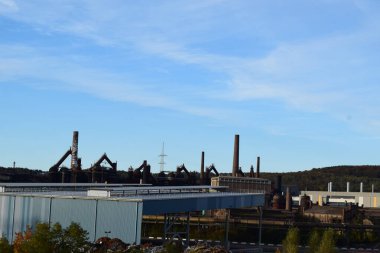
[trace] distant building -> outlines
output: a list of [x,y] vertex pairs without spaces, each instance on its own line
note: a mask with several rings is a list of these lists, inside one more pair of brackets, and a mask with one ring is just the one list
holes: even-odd
[[358,206],[356,205],[349,205],[345,207],[321,206],[313,206],[312,208],[304,210],[303,212],[303,216],[316,219],[324,223],[343,223],[348,222],[355,216],[358,211]]
[[271,192],[271,181],[267,179],[261,178],[242,177],[224,176],[219,176],[217,177],[213,177],[211,180],[211,186],[215,187],[220,186],[226,186],[228,187],[228,191],[234,192],[247,193],[261,193],[270,194]]
[[375,208],[380,207],[380,193],[372,192],[344,192],[322,191],[301,191],[301,196],[305,194],[309,196],[313,204],[335,206],[345,206],[349,204],[356,204],[363,207],[368,208]]

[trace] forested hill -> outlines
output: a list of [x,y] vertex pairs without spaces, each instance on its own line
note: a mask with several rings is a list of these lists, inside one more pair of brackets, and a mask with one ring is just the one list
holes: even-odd
[[364,165],[362,166],[337,166],[321,168],[315,168],[310,170],[284,173],[261,173],[261,177],[269,179],[276,183],[276,175],[282,175],[282,179],[283,185],[297,185],[300,190],[327,190],[327,185],[329,182],[333,182],[333,191],[346,191],[346,182],[350,182],[350,191],[359,191],[361,181],[364,185],[364,191],[371,191],[372,184],[376,185],[374,190],[380,192],[380,166],[374,165]]
[[9,168],[1,167],[0,165],[0,182],[49,182],[49,180],[48,173],[40,170],[33,170],[25,168]]

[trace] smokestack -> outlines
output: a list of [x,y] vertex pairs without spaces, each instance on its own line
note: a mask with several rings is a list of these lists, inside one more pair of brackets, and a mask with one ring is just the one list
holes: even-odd
[[276,190],[280,195],[282,192],[282,188],[281,190],[282,186],[282,177],[281,175],[277,175]]
[[[147,184],[148,179],[148,175],[150,171],[149,167],[147,163],[147,160],[144,160],[143,162],[143,166],[142,181],[143,184]],[[141,185],[141,180],[140,183]]]
[[328,192],[332,192],[332,182],[329,182],[328,185]]
[[205,155],[203,151],[202,150],[201,159],[201,166],[200,181],[200,182],[202,186],[205,182],[204,181],[204,155]]
[[235,135],[234,148],[233,165],[232,176],[235,177],[237,176],[237,173],[239,169],[239,135]]
[[347,182],[347,192],[350,192],[350,182]]
[[374,193],[374,184],[372,184],[372,193]]
[[257,157],[257,165],[256,169],[257,167],[256,178],[260,178],[260,157]]
[[254,170],[253,165],[251,165],[250,170],[250,172],[249,177],[253,178],[254,176]]
[[363,182],[361,182],[360,185],[360,192],[363,192]]
[[286,210],[288,211],[292,211],[292,198],[291,196],[289,187],[287,187],[286,192]]
[[73,139],[71,151],[71,169],[72,171],[76,171],[78,168],[78,145],[79,133],[78,131],[74,131],[73,134]]

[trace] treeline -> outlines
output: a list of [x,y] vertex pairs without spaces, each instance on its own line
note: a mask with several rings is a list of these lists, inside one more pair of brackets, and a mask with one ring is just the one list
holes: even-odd
[[[336,253],[335,244],[336,240],[335,239],[335,232],[331,229],[324,230],[326,231],[313,230],[308,239],[307,248],[306,253]],[[297,253],[301,251],[299,251],[300,239],[300,232],[298,228],[294,227],[295,228],[290,228],[285,239],[283,240],[283,244],[282,253]],[[276,253],[282,252],[278,249]]]
[[327,190],[327,185],[329,182],[333,182],[333,191],[346,191],[346,183],[350,181],[350,191],[360,191],[360,183],[363,182],[364,187],[364,191],[368,192],[372,191],[372,183],[374,186],[376,191],[380,191],[380,166],[364,165],[362,166],[339,166],[320,168],[314,168],[310,170],[304,171],[281,173],[261,173],[261,177],[270,179],[272,182],[276,182],[277,175],[281,175],[283,185],[291,185],[298,186],[299,190],[314,190],[323,191]]
[[46,223],[40,223],[36,225],[34,232],[29,226],[24,232],[16,233],[15,240],[11,243],[4,237],[0,238],[0,252],[3,253],[74,253],[85,252],[89,247],[87,232],[81,228],[79,224],[73,223],[65,229],[58,222],[51,227]]

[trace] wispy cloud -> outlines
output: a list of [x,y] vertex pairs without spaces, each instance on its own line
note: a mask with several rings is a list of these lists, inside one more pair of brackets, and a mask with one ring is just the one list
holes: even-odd
[[16,3],[12,0],[0,0],[0,13],[14,12],[18,10],[18,7]]
[[[346,119],[348,115],[363,115],[362,110],[369,112],[364,122],[368,122],[377,115],[371,111],[376,111],[380,106],[372,100],[368,101],[365,93],[358,96],[357,88],[359,84],[368,88],[368,92],[379,93],[377,84],[380,78],[374,71],[378,65],[376,57],[373,53],[380,41],[377,15],[361,1],[353,1],[350,7],[356,15],[356,8],[363,18],[351,30],[343,26],[335,31],[322,32],[313,36],[287,37],[280,25],[272,22],[270,17],[264,15],[268,10],[259,4],[252,4],[247,1],[238,1],[234,4],[223,1],[214,0],[194,2],[180,1],[175,3],[163,1],[143,7],[137,3],[132,1],[127,4],[118,1],[105,3],[89,1],[71,1],[60,2],[40,1],[36,3],[1,0],[0,5],[14,11],[7,14],[8,18],[28,24],[40,31],[62,34],[83,38],[102,47],[116,49],[121,51],[137,51],[148,60],[164,59],[173,64],[195,66],[219,76],[218,80],[210,79],[200,91],[186,89],[179,84],[176,85],[177,97],[165,94],[165,90],[156,89],[140,80],[108,70],[102,70],[90,65],[82,66],[70,60],[45,56],[39,57],[35,55],[26,59],[22,56],[5,58],[0,61],[3,77],[16,78],[20,72],[36,78],[48,78],[53,79],[72,89],[77,89],[106,99],[121,100],[151,106],[170,108],[197,115],[220,117],[226,109],[223,103],[235,103],[259,100],[276,100],[295,110],[324,113],[340,119]],[[257,41],[268,44],[261,54],[233,54],[214,51],[212,47],[206,44],[221,41],[236,35],[241,39],[247,39],[246,52],[256,51],[249,44]],[[54,72],[48,73],[43,69],[29,66],[44,66],[58,66]],[[194,103],[199,100],[199,96],[204,100],[212,100],[217,106]],[[301,26],[298,20],[291,22],[295,26]],[[240,110],[234,104],[229,110]],[[361,105],[360,110],[355,101],[359,101]],[[282,36],[273,37],[276,32]]]

